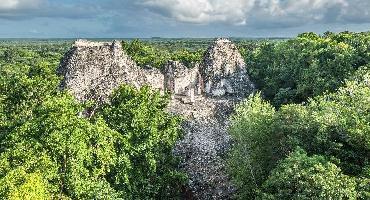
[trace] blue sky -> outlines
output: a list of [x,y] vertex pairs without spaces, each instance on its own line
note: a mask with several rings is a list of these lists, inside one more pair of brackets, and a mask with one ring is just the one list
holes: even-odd
[[321,33],[328,30],[333,32],[346,31],[370,31],[370,0],[130,0],[0,0],[0,38],[105,38],[180,37],[217,37],[221,36],[234,37],[290,37],[302,32],[311,31]]

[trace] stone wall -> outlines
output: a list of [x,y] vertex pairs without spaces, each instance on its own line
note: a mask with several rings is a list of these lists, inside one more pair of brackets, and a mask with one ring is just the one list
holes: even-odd
[[143,69],[143,74],[145,75],[146,83],[146,84],[151,86],[152,88],[157,89],[161,91],[163,91],[165,90],[164,79],[164,75],[159,69],[155,68],[145,68],[147,69]]

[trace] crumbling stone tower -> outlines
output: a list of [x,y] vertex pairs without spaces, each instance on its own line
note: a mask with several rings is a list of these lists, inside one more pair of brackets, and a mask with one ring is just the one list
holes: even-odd
[[99,102],[104,102],[114,89],[123,84],[130,84],[139,87],[148,84],[157,89],[163,90],[163,76],[158,69],[149,69],[145,70],[138,67],[134,61],[123,51],[121,43],[119,41],[107,42],[94,42],[83,40],[77,40],[66,54],[61,63],[58,69],[58,73],[64,76],[64,78],[61,84],[61,88],[69,90],[76,98],[78,100],[82,102],[89,100],[95,100]]
[[216,40],[208,49],[205,54],[202,66],[200,70],[204,81],[204,86],[203,90],[205,94],[213,96],[222,96],[226,94],[232,95],[243,96],[250,93],[254,90],[254,86],[251,81],[250,81],[246,71],[246,66],[243,58],[235,45],[230,40],[221,38]]

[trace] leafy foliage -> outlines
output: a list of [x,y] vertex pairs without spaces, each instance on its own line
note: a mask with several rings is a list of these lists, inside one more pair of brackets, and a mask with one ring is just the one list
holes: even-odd
[[[268,103],[261,99],[260,95],[251,96],[248,100],[238,106],[237,111],[233,118],[230,132],[236,143],[230,153],[229,170],[236,184],[240,190],[238,194],[241,199],[256,195],[259,190],[269,191],[284,190],[285,186],[290,189],[289,182],[294,180],[283,178],[284,174],[294,173],[298,175],[308,169],[299,169],[295,172],[291,172],[294,162],[289,159],[281,165],[281,161],[292,155],[298,158],[302,157],[302,162],[312,162],[305,158],[291,153],[298,147],[302,148],[310,155],[319,155],[329,160],[335,167],[321,163],[328,171],[333,170],[337,172],[341,171],[344,175],[352,177],[357,181],[356,193],[350,197],[342,196],[342,199],[353,198],[357,196],[361,199],[367,199],[369,194],[369,178],[370,138],[369,113],[370,99],[369,70],[365,68],[360,70],[356,76],[346,82],[346,86],[341,88],[335,93],[323,95],[310,100],[307,106],[294,104],[284,105],[277,111]],[[278,193],[274,198],[294,198],[302,194],[296,190],[287,195]],[[327,182],[328,186],[330,191],[335,191],[335,182]],[[312,183],[311,178],[307,177],[306,184],[303,179],[300,184],[308,186]],[[326,194],[332,199],[341,199],[337,196]],[[343,191],[337,194],[343,194],[347,186],[343,186]],[[318,177],[326,176],[321,171]],[[311,159],[318,160],[315,156]],[[274,182],[280,180],[281,182]]]
[[259,190],[257,199],[277,199],[281,200],[302,199],[357,199],[356,184],[355,180],[348,176],[342,174],[340,169],[334,164],[328,161],[322,156],[315,156],[309,157],[303,150],[298,148],[285,159],[281,161],[275,169],[271,173],[268,178],[263,184],[260,192]]
[[369,63],[370,57],[370,33],[352,33],[346,32],[335,34],[329,32],[322,36],[317,35],[313,33],[307,33],[301,34],[296,38],[280,42],[264,42],[252,51],[246,54],[246,60],[250,76],[267,99],[272,101],[273,105],[278,106],[289,103],[299,103],[307,100],[307,98],[322,94],[327,91],[333,92],[342,85],[344,80],[360,67]]
[[[118,183],[116,187],[125,189],[130,199],[140,199],[148,197],[155,197],[159,199],[177,196],[181,186],[185,184],[186,178],[182,173],[176,171],[177,160],[172,154],[172,149],[179,137],[181,132],[179,128],[179,118],[173,116],[163,111],[167,104],[167,99],[156,92],[151,91],[149,87],[144,87],[138,90],[130,86],[121,86],[112,96],[110,103],[104,106],[101,111],[101,115],[106,121],[109,127],[121,133],[121,139],[120,146],[117,150],[118,155],[128,155],[129,163],[123,158],[119,158],[120,162],[111,172],[110,176],[114,178]],[[130,166],[127,170],[126,174],[122,174],[122,170],[126,165]]]
[[257,186],[261,185],[276,161],[264,158],[273,158],[273,152],[276,141],[271,140],[273,121],[275,113],[275,109],[265,101],[262,100],[260,94],[256,94],[237,106],[235,114],[232,119],[232,125],[230,129],[230,133],[233,137],[234,141],[234,145],[230,153],[229,165],[228,169],[236,185],[239,189],[239,196],[241,199],[245,199],[255,195],[255,191]]
[[56,61],[61,57],[59,53],[41,53],[36,50],[21,50],[13,55],[6,49],[2,54],[0,73],[0,199],[159,199],[177,198],[182,185],[186,180],[186,176],[176,169],[178,160],[170,154],[174,144],[181,134],[178,118],[164,112],[167,102],[166,98],[146,88],[139,90],[124,85],[116,91],[112,97],[111,104],[107,104],[91,119],[86,118],[81,115],[88,105],[82,105],[67,93],[58,91],[60,77],[55,75]]
[[190,67],[197,62],[201,61],[204,53],[204,49],[190,50],[184,48],[180,48],[173,51],[169,51],[168,49],[162,49],[141,41],[139,40],[134,40],[130,42],[123,42],[123,46],[125,50],[133,59],[138,65],[143,66],[149,66],[157,68],[161,68],[170,60],[179,61],[186,65]]
[[[1,168],[1,177],[6,179],[13,174],[14,170],[23,170],[28,173],[42,173],[43,180],[48,182],[48,190],[54,198],[70,197],[71,198],[104,198],[115,194],[104,177],[109,169],[110,165],[114,165],[114,138],[117,133],[111,130],[100,120],[95,123],[91,123],[86,119],[79,117],[78,113],[80,112],[82,107],[78,105],[71,96],[61,94],[54,97],[49,98],[34,110],[33,117],[22,124],[12,129],[1,144],[4,149],[0,157],[5,164],[2,166],[10,166]],[[8,189],[2,194],[7,197]]]
[[54,74],[55,67],[50,62],[38,60],[31,66],[16,63],[3,66],[0,69],[0,103],[1,119],[0,129],[2,132],[0,139],[4,137],[8,132],[16,126],[23,123],[29,119],[32,118],[34,109],[49,97],[55,95],[59,84],[60,78]]

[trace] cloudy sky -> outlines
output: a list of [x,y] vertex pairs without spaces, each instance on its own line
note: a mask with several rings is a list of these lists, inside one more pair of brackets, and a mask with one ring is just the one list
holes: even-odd
[[311,31],[321,33],[328,30],[333,32],[346,31],[370,31],[370,0],[0,0],[0,38],[64,38],[68,37],[75,38],[85,37],[89,38],[160,37],[215,37],[219,36],[248,37],[290,37],[302,32]]

